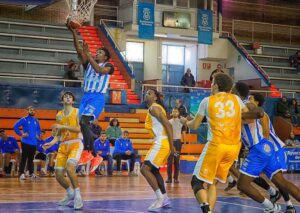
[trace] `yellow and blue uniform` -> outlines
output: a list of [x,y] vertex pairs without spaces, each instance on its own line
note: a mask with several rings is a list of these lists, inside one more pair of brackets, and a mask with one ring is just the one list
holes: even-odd
[[[81,132],[70,132],[69,130],[63,129],[60,132],[60,141],[61,143],[59,147],[58,152],[56,159],[56,163],[55,168],[58,169],[62,169],[66,167],[67,162],[75,164],[79,161],[83,148],[82,140],[81,140],[80,136]],[[78,115],[78,110],[77,108],[73,108],[69,115],[65,115],[63,111],[59,111],[56,116],[56,120],[57,124],[59,124],[73,127],[77,127],[79,126]]]
[[148,111],[145,122],[145,128],[148,129],[150,134],[154,137],[154,142],[152,146],[148,152],[146,156],[145,161],[149,161],[152,165],[158,168],[163,165],[167,161],[168,157],[170,154],[170,147],[166,129],[164,127],[158,120],[156,117],[152,116],[149,110],[153,107],[159,107],[162,111],[162,112],[166,117],[166,112],[162,106],[156,103],[155,103],[153,104],[152,104]]
[[241,145],[241,118],[242,110],[245,106],[239,97],[235,95],[223,92],[221,92],[209,97],[204,98],[200,105],[197,113],[201,116],[206,116],[208,125],[208,135],[207,137],[208,141],[203,150],[195,167],[193,175],[199,179],[210,184],[212,184],[215,179],[225,184],[229,170],[239,153]]

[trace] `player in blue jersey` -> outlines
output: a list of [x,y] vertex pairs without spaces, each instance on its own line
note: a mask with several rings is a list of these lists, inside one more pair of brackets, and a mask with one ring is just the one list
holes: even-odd
[[[269,116],[265,113],[264,117],[259,121],[261,122],[263,129],[263,133],[264,137],[273,142],[276,157],[280,165],[280,170],[283,172],[287,171],[286,156],[284,148],[285,145],[277,135],[270,120]],[[259,93],[253,93],[248,100],[256,106],[261,107],[263,106],[265,100],[263,95]],[[282,190],[279,191],[282,195],[285,201],[287,206],[286,211],[285,213],[295,213],[296,211],[291,201],[288,193]]]
[[[281,208],[278,204],[274,204],[269,200],[262,195],[256,188],[251,185],[251,183],[255,178],[259,177],[260,173],[265,173],[268,178],[280,189],[287,192],[291,195],[297,200],[300,201],[300,191],[295,185],[288,181],[284,178],[280,169],[280,165],[276,158],[273,143],[264,138],[263,129],[258,119],[250,121],[244,121],[245,123],[242,128],[242,141],[249,150],[249,154],[244,162],[241,167],[240,171],[241,173],[238,180],[238,189],[257,202],[262,203],[265,207],[264,213],[274,212],[272,213],[280,212]],[[251,109],[255,108],[255,104],[247,103],[247,107],[251,110]],[[239,95],[240,93],[239,88],[235,86],[233,90]]]
[[90,123],[95,119],[97,119],[100,114],[103,110],[105,103],[105,94],[108,88],[109,84],[109,80],[114,71],[113,65],[109,63],[110,55],[109,51],[105,48],[99,48],[96,52],[96,56],[94,57],[90,54],[89,49],[87,44],[85,43],[81,46],[78,39],[76,30],[71,28],[68,23],[67,25],[72,33],[75,47],[78,55],[85,69],[84,80],[84,94],[80,103],[79,110],[80,122],[81,130],[83,135],[84,143],[84,150],[82,154],[81,158],[78,164],[81,165],[85,164],[92,159],[91,166],[91,171],[98,167],[101,161],[97,156],[94,150],[94,140],[92,132]]

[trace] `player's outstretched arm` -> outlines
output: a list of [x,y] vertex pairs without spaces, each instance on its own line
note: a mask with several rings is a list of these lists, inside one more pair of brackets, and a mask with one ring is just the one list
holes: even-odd
[[244,120],[249,119],[259,119],[263,117],[264,115],[264,111],[261,107],[257,107],[253,104],[251,103],[247,103],[246,108],[242,110],[242,117]]

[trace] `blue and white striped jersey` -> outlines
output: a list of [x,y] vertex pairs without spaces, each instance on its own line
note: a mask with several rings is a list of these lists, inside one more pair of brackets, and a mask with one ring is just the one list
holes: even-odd
[[273,143],[275,150],[276,151],[277,151],[284,147],[285,145],[285,144],[277,135],[272,124],[268,115],[266,115],[269,121],[270,134],[270,138],[269,140]]
[[244,124],[243,123],[241,136],[243,144],[249,149],[253,146],[259,143],[264,138],[263,133],[263,129],[259,121],[259,119],[254,119],[256,120],[252,123],[248,124]]
[[112,71],[109,73],[105,74],[97,73],[89,62],[88,65],[87,65],[84,78],[84,92],[88,92],[95,93],[93,92],[102,93],[106,93],[106,92],[108,88],[110,76],[113,72],[113,67],[110,63],[104,62],[106,63],[100,63],[99,66],[102,67],[107,67],[107,66],[111,67]]

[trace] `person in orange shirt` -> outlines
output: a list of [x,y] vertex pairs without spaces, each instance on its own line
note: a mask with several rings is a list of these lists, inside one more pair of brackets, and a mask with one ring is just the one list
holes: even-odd
[[[56,123],[53,127],[53,131],[55,131],[55,136],[53,140],[49,143],[44,144],[43,148],[46,150],[47,149],[60,141],[61,142],[59,148],[56,160],[55,168],[56,178],[59,183],[66,191],[66,195],[63,199],[58,202],[58,205],[63,206],[67,206],[70,202],[74,200],[74,209],[81,209],[83,206],[83,204],[78,183],[77,174],[75,173],[77,164],[80,158],[83,148],[82,138],[79,121],[78,109],[73,107],[75,99],[74,95],[70,92],[65,92],[62,96],[62,101],[64,105],[63,110],[59,111],[56,116]],[[69,182],[64,175],[66,171],[72,185],[72,188]]]
[[[199,109],[194,119],[190,121],[184,118],[181,118],[181,122],[192,129],[197,129],[206,115],[208,123],[208,141],[203,150],[195,167],[191,183],[195,196],[201,207],[203,213],[208,213],[212,211],[215,205],[217,195],[216,194],[216,183],[219,182],[225,183],[226,181],[229,170],[239,153],[241,145],[241,121],[243,112],[248,112],[248,110],[239,97],[230,93],[233,83],[233,82],[229,75],[221,73],[217,73],[213,78],[211,91],[212,93],[210,97],[204,98],[200,104]],[[208,183],[208,188],[204,189],[204,183]]]

